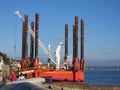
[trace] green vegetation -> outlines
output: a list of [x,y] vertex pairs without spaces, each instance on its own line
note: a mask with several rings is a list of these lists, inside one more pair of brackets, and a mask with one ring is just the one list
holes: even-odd
[[6,55],[8,54],[2,53],[0,50],[0,56],[2,56],[4,61],[4,64],[10,64],[10,61],[8,56]]

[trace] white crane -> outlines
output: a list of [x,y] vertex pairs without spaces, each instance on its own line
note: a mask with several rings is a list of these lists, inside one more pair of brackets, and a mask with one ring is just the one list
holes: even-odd
[[[56,56],[55,54],[56,58],[56,59],[55,61],[53,57],[48,50],[46,48],[42,42],[38,39],[39,45],[47,56],[49,57],[47,58],[50,58],[53,63],[57,65],[56,66],[59,66],[60,62],[60,52],[62,44],[62,42],[60,42],[56,50]],[[19,11],[16,11],[15,13],[22,21],[23,22],[24,22],[24,18],[22,16]],[[28,30],[35,40],[35,34],[32,30],[30,26],[28,24]],[[56,67],[58,68],[60,67]]]

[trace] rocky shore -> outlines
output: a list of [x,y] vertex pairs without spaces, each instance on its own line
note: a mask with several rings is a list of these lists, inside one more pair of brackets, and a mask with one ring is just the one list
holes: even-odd
[[71,84],[73,85],[67,84],[42,84],[42,86],[46,88],[51,88],[48,90],[120,90],[120,87],[108,86],[95,86],[81,85],[77,85]]

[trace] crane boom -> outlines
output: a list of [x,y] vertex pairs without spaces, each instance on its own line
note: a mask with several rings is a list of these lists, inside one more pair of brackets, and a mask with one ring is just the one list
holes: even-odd
[[[53,57],[50,53],[46,48],[43,43],[42,43],[40,39],[38,39],[39,45],[47,56],[49,57],[47,58],[50,58],[53,63],[56,64],[56,63]],[[20,19],[20,21],[21,19],[23,23],[24,22],[24,18],[22,16],[19,11],[16,11],[15,13]],[[30,26],[28,24],[28,30],[34,39],[35,39],[35,34],[32,30]]]

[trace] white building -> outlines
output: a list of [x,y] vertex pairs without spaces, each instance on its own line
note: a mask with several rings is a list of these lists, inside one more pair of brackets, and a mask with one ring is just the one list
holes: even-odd
[[4,65],[3,58],[4,57],[0,56],[0,70],[2,70],[2,66]]

